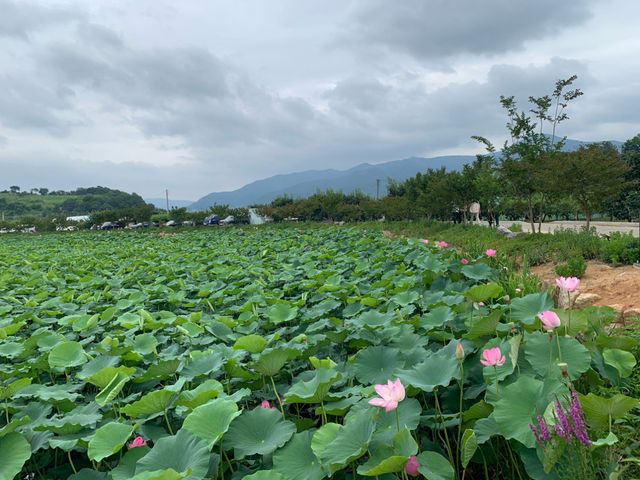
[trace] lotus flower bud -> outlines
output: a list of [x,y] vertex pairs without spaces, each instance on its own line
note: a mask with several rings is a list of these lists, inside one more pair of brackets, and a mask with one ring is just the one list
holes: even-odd
[[460,341],[458,341],[456,346],[455,355],[458,360],[463,360],[465,355],[465,354],[464,350]]

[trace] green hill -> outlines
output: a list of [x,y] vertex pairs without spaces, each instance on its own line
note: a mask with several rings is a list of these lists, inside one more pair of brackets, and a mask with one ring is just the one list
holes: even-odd
[[29,192],[16,191],[15,186],[12,191],[0,191],[0,219],[11,220],[27,216],[42,217],[56,215],[66,216],[81,215],[87,215],[97,211],[127,208],[145,205],[145,201],[139,195],[98,186],[98,187],[81,188],[68,192],[59,190],[50,192],[46,189],[35,189]]

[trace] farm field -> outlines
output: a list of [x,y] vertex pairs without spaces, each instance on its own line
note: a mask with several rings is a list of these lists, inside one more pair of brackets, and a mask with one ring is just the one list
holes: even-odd
[[[79,232],[33,236],[10,235],[0,238],[0,480],[19,478],[110,480],[191,479],[305,480],[366,478],[511,479],[609,478],[611,472],[623,474],[626,466],[614,429],[640,402],[624,393],[635,367],[635,338],[607,333],[605,328],[616,314],[608,306],[566,311],[555,310],[547,292],[522,291],[517,295],[498,281],[499,262],[490,253],[464,257],[455,249],[418,239],[386,238],[379,232],[340,227],[309,229],[261,228],[186,231],[165,235],[143,232]],[[559,321],[545,330],[542,321],[552,311]]]

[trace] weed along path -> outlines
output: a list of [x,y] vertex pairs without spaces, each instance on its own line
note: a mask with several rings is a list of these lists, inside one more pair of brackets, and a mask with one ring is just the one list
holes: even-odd
[[[610,306],[621,313],[625,319],[640,317],[640,269],[630,265],[615,267],[599,261],[591,260],[586,262],[587,266],[585,273],[582,278],[578,290],[580,294],[576,299],[579,306],[582,302],[580,296],[583,300],[590,299],[589,304]],[[555,286],[556,275],[553,263],[542,264],[531,268],[531,273],[536,274],[545,287],[550,286]]]

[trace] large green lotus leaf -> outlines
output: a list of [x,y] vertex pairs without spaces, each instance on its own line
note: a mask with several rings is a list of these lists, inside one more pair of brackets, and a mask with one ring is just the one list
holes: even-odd
[[273,470],[261,470],[255,473],[242,477],[242,480],[289,480],[280,473]]
[[349,419],[346,424],[340,427],[334,439],[328,443],[324,449],[320,452],[320,459],[323,464],[327,466],[331,475],[349,463],[360,457],[366,452],[374,430],[374,420],[368,410],[364,410]]
[[12,397],[23,388],[27,386],[32,382],[32,378],[28,377],[24,377],[18,379],[11,382],[6,386],[0,386],[0,400],[8,399]]
[[182,428],[189,431],[198,437],[207,441],[210,450],[228,429],[232,421],[241,414],[235,402],[221,398],[195,408],[185,419]]
[[137,335],[134,339],[134,351],[142,356],[147,355],[153,353],[158,342],[154,335],[150,333],[142,333],[144,334]]
[[[106,386],[96,395],[95,400],[101,407],[112,401],[120,392],[130,377],[129,374],[116,370],[116,372]],[[106,367],[110,369],[114,367]],[[132,367],[131,370],[136,371]]]
[[373,452],[369,459],[363,464],[357,467],[357,472],[359,475],[370,476],[377,476],[389,473],[399,472],[403,470],[404,465],[407,461],[409,457],[397,455],[392,447],[385,444],[380,444]]
[[375,346],[363,349],[358,352],[354,363],[355,375],[358,380],[364,384],[375,384],[386,383],[389,379],[393,380],[398,370],[403,368],[405,363],[398,349],[385,346]]
[[172,469],[176,472],[191,472],[184,478],[200,480],[205,477],[209,467],[209,451],[206,442],[186,430],[180,429],[175,436],[167,436],[156,441],[152,449],[136,463],[136,476],[143,472],[154,472],[160,470]]
[[503,313],[501,309],[494,310],[487,316],[472,319],[469,330],[463,337],[474,340],[483,336],[495,334],[496,328]]
[[317,459],[321,459],[321,454],[328,444],[334,440],[338,433],[342,425],[332,422],[328,422],[315,431],[313,434],[310,447]]
[[41,422],[39,426],[35,427],[37,430],[44,429],[54,432],[59,435],[71,434],[79,431],[85,428],[91,428],[102,419],[102,415],[97,406],[92,403],[88,403],[75,408],[69,412],[57,414],[51,418]]
[[134,418],[143,415],[151,414],[165,411],[169,405],[171,400],[175,394],[177,393],[163,389],[152,391],[146,394],[138,400],[121,408],[120,411],[126,415]]
[[91,469],[87,468],[83,468],[76,473],[68,477],[67,480],[111,480],[111,477],[105,472],[101,472]]
[[494,407],[493,416],[501,434],[507,439],[515,439],[531,449],[535,446],[535,440],[529,426],[535,416],[536,406],[542,395],[544,385],[541,381],[526,375],[521,375],[515,382],[499,390],[499,398]]
[[496,283],[490,282],[491,283],[477,285],[469,289],[462,293],[464,297],[474,302],[484,302],[492,298],[496,298],[503,290],[501,286]]
[[181,370],[181,377],[190,380],[203,375],[208,375],[221,370],[225,360],[223,355],[218,352],[210,353],[203,355],[192,361],[185,367]]
[[[375,434],[371,441],[371,445],[374,449],[381,443],[392,444],[394,436],[397,432],[397,425],[400,425],[401,429],[406,427],[410,430],[415,430],[419,424],[422,411],[422,407],[417,399],[413,398],[406,398],[398,404],[397,410],[386,412],[383,408],[379,408],[379,413],[376,422]],[[396,413],[399,415],[396,420]]]
[[24,464],[31,456],[31,447],[28,441],[20,434],[13,432],[3,437],[0,437],[0,480],[11,480],[21,471]]
[[616,336],[603,334],[599,334],[595,341],[597,346],[602,349],[607,348],[615,348],[627,351],[631,351],[638,346],[638,340],[632,337],[626,336]]
[[257,360],[251,364],[251,367],[258,372],[267,376],[274,376],[279,372],[288,360],[294,358],[299,355],[299,351],[294,349],[270,349],[267,351],[263,351],[259,356]]
[[110,473],[112,480],[129,480],[134,477],[136,464],[138,460],[146,455],[151,449],[147,446],[140,446],[138,447],[130,448],[124,456],[119,460],[117,467],[110,471]]
[[547,377],[549,370],[549,358],[551,349],[552,362],[551,371],[552,375],[559,376],[560,372],[556,364],[560,361],[558,353],[557,340],[559,340],[562,358],[562,362],[567,363],[569,376],[572,380],[576,380],[590,367],[591,359],[589,351],[579,342],[574,338],[561,336],[550,341],[548,334],[540,332],[535,332],[531,334],[525,334],[525,358],[540,377]]
[[415,291],[407,290],[394,295],[389,299],[393,302],[402,307],[415,303],[419,300],[419,294]]
[[432,255],[424,255],[419,257],[414,260],[415,265],[422,271],[428,271],[436,273],[444,272],[446,269],[446,264],[442,261]]
[[545,472],[542,462],[538,456],[538,448],[526,448],[518,443],[516,446],[516,450],[525,468],[525,470],[529,477],[535,480],[560,480],[554,469],[548,472]]
[[382,313],[376,310],[368,310],[358,316],[354,318],[354,322],[358,324],[372,328],[383,327],[389,325],[394,318],[396,318],[393,313]]
[[221,383],[216,380],[211,379],[205,381],[192,390],[184,391],[181,392],[175,402],[176,406],[182,405],[192,410],[199,406],[204,404],[221,393],[224,389]]
[[113,379],[117,374],[122,374],[129,377],[135,372],[135,368],[133,367],[120,366],[116,367],[112,366],[108,366],[91,375],[91,376],[84,379],[88,382],[96,386],[101,389],[105,388]]
[[97,429],[89,441],[88,448],[88,457],[92,460],[99,461],[121,450],[133,431],[134,426],[116,422],[110,422]]
[[277,303],[267,310],[266,314],[270,321],[274,324],[278,324],[292,320],[295,318],[298,312],[298,308],[294,306],[293,307],[285,303]]
[[455,315],[452,309],[447,306],[437,306],[421,317],[419,322],[420,326],[426,330],[431,330],[435,328],[440,328],[452,321]]
[[278,410],[261,408],[244,412],[232,422],[225,437],[225,445],[234,448],[235,459],[254,454],[269,454],[286,443],[296,431],[295,425],[291,422],[283,420],[281,414]]
[[319,303],[306,310],[303,316],[303,320],[310,320],[318,318],[325,316],[330,312],[338,307],[342,305],[342,303],[334,299],[327,299]]
[[468,278],[475,280],[481,281],[488,280],[495,274],[495,270],[487,265],[488,264],[480,262],[472,265],[466,265],[462,267],[461,272]]
[[314,431],[307,430],[300,433],[295,434],[289,442],[283,447],[277,450],[273,456],[273,464],[274,470],[281,473],[288,480],[321,480],[326,475],[311,448],[311,443]]
[[180,364],[180,359],[169,359],[167,360],[162,360],[157,363],[149,365],[146,371],[141,375],[133,379],[134,382],[141,383],[152,380],[165,380],[175,373]]
[[36,397],[43,401],[63,401],[67,400],[71,402],[75,402],[83,396],[74,392],[82,387],[86,384],[84,382],[80,384],[74,384],[70,383],[47,386],[36,384],[31,384],[24,387],[14,394],[14,398],[31,397]]
[[398,376],[404,385],[412,385],[426,392],[431,393],[436,386],[448,386],[452,379],[460,379],[460,367],[458,361],[455,356],[444,351],[439,353],[433,353],[423,362],[410,369],[399,371]]
[[545,292],[527,294],[523,297],[518,297],[511,300],[511,319],[514,320],[519,321],[525,325],[533,325],[537,319],[536,315],[546,310],[551,310],[554,306],[552,298]]
[[612,348],[605,348],[602,353],[604,361],[606,364],[610,365],[616,369],[621,378],[625,378],[631,375],[633,369],[636,364],[635,356],[631,353],[620,349]]
[[57,344],[49,353],[48,358],[48,362],[50,367],[68,368],[80,365],[88,361],[83,348],[79,342],[73,341],[66,341]]
[[331,369],[321,368],[316,370],[313,378],[308,381],[299,381],[291,386],[285,395],[284,404],[295,403],[318,403],[322,401],[330,389],[332,384],[342,377],[341,373]]
[[260,353],[265,349],[268,341],[259,335],[254,334],[250,334],[237,339],[233,346],[234,349],[243,349],[248,351],[252,353]]
[[588,395],[579,395],[579,399],[587,420],[589,424],[596,428],[604,428],[608,426],[610,420],[621,418],[631,409],[640,407],[640,401],[634,398],[626,396],[621,394],[617,394],[609,398],[600,397],[590,392]]
[[394,451],[396,455],[400,455],[405,457],[409,457],[418,453],[418,445],[412,435],[409,429],[405,426],[393,436],[393,445]]
[[418,472],[425,476],[426,480],[454,480],[454,471],[448,459],[439,453],[432,451],[425,451],[417,455],[418,468]]
[[0,430],[0,437],[3,437],[17,429],[17,428],[26,424],[29,424],[33,420],[27,415],[19,418],[12,418],[10,422],[4,425]]

